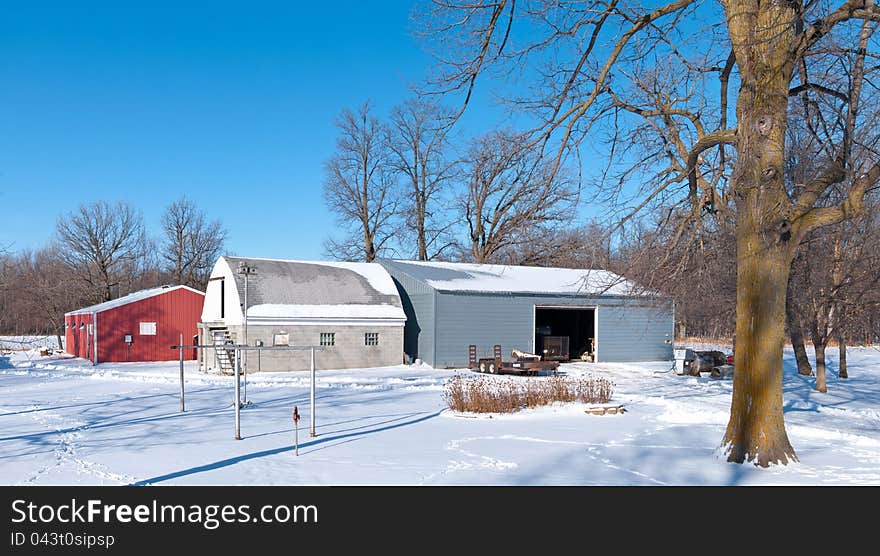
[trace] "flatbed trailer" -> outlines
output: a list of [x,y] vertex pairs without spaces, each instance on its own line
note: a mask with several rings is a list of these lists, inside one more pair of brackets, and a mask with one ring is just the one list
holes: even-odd
[[477,345],[469,345],[468,356],[468,369],[491,374],[500,374],[504,373],[513,374],[538,375],[539,373],[552,371],[555,375],[559,365],[559,361],[542,361],[539,356],[529,357],[518,357],[511,361],[503,361],[501,346],[496,344],[493,348],[493,357],[487,358],[477,358]]

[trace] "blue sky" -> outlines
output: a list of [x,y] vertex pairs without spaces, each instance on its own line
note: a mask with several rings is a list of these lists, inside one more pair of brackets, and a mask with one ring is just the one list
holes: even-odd
[[[321,198],[324,161],[333,153],[335,137],[334,119],[340,111],[371,99],[381,115],[409,95],[409,86],[423,80],[431,61],[411,35],[412,0],[309,2],[37,2],[5,3],[0,28],[0,244],[14,250],[41,247],[51,238],[57,216],[85,201],[125,199],[139,207],[155,235],[162,209],[182,193],[197,201],[210,218],[221,218],[230,232],[228,249],[241,255],[309,259],[322,258],[321,242],[336,227]],[[476,122],[492,111],[476,111]]]

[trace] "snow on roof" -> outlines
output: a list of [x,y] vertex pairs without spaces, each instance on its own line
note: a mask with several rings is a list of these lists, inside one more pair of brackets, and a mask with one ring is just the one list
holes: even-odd
[[311,318],[350,319],[398,319],[405,320],[406,316],[401,307],[387,304],[348,304],[326,305],[294,305],[262,304],[253,306],[248,309],[248,320],[255,319],[307,319]]
[[398,268],[412,277],[425,282],[436,290],[454,292],[519,293],[598,295],[634,295],[638,293],[634,284],[621,276],[607,270],[596,270],[486,264],[408,261],[392,260],[390,266]]
[[164,285],[159,287],[141,290],[116,299],[82,308],[78,310],[68,312],[64,315],[88,314],[101,312],[172,291],[183,288],[199,294],[204,295],[204,293],[184,285],[170,286],[172,285]]
[[348,318],[405,319],[398,291],[390,275],[384,267],[375,263],[332,262],[251,258],[239,257],[224,257],[234,278],[240,299],[244,300],[244,276],[238,272],[239,264],[245,262],[257,270],[248,279],[248,319],[255,318]]

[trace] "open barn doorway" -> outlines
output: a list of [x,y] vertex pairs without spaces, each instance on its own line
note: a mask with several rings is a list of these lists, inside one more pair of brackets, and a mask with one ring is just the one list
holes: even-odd
[[596,308],[545,307],[535,306],[535,349],[536,353],[543,356],[545,360],[555,360],[560,361],[577,360],[596,361]]

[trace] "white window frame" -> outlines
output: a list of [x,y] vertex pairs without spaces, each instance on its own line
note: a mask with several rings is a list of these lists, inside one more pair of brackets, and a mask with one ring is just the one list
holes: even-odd
[[153,336],[157,335],[157,322],[139,322],[139,335],[144,336]]
[[319,336],[319,345],[323,347],[332,347],[336,345],[335,340],[335,332],[321,332]]
[[366,332],[364,335],[364,345],[368,347],[374,347],[379,346],[379,332]]

